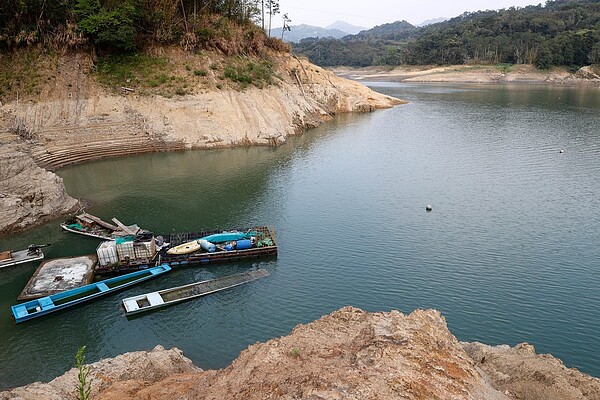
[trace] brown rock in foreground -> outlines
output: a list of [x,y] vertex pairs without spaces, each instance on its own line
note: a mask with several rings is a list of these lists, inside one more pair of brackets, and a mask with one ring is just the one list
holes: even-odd
[[[506,397],[492,388],[481,376],[454,336],[448,331],[444,318],[436,311],[415,311],[407,316],[395,311],[388,313],[370,313],[351,307],[346,307],[307,325],[298,325],[289,336],[249,347],[230,367],[216,373],[200,375],[197,384],[183,397],[203,399],[437,399],[505,399]],[[137,398],[163,398],[153,395],[154,386],[140,392]]]
[[[110,359],[101,360],[91,365],[92,387],[92,398],[102,398],[115,392],[118,387],[121,391],[121,395],[126,399],[128,392],[135,393],[152,382],[159,382],[169,376],[176,374],[188,373],[201,371],[177,349],[165,350],[162,346],[158,346],[151,351],[147,352],[142,351],[129,353]],[[74,368],[48,383],[37,382],[29,385],[0,393],[0,400],[56,400],[77,399],[77,381],[78,370]],[[120,398],[116,395],[110,398]],[[120,385],[123,381],[127,384]]]
[[488,377],[493,386],[504,392],[508,392],[517,399],[541,400],[550,399],[570,400],[589,399],[600,399],[600,380],[586,375],[573,368],[567,368],[560,360],[548,355],[537,355],[532,345],[525,343],[520,344],[512,348],[506,345],[490,346],[475,342],[473,343],[463,343],[463,348],[472,358]]
[[[249,346],[228,368],[216,371],[200,371],[178,349],[166,350],[158,347],[150,352],[130,353],[91,365],[93,384],[92,398],[108,400],[213,399],[312,399],[316,400],[359,399],[461,399],[494,400],[506,399],[537,400],[599,399],[600,380],[585,375],[573,369],[568,369],[558,360],[548,355],[536,355],[530,345],[488,347],[477,343],[460,343],[448,330],[444,319],[439,312],[417,310],[407,316],[396,311],[386,313],[370,313],[351,307],[347,307],[306,325],[299,325],[287,336]],[[73,398],[76,385],[76,370],[71,371],[47,384],[37,383],[0,393],[0,399],[62,399]]]

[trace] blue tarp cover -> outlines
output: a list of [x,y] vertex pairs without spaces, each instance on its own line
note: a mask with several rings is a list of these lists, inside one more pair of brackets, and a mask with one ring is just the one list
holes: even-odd
[[212,243],[220,243],[239,240],[246,239],[250,239],[251,236],[255,236],[257,234],[253,231],[245,233],[241,232],[225,232],[211,235],[200,238]]

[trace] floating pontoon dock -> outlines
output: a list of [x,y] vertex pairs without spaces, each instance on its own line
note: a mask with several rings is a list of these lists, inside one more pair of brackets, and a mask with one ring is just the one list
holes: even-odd
[[60,258],[45,261],[40,265],[18,297],[18,300],[29,300],[47,296],[82,286],[92,282],[94,275],[94,267],[96,263],[96,257],[92,255],[78,257]]
[[[222,234],[224,230],[214,230],[192,233],[181,233],[153,237],[151,243],[130,242],[116,245],[116,250],[102,249],[100,245],[98,249],[99,261],[95,269],[96,274],[102,276],[118,275],[163,264],[167,264],[174,268],[182,266],[190,266],[218,262],[223,262],[246,259],[277,256],[278,251],[274,229],[265,226],[246,229],[239,229],[238,232],[254,232],[258,240],[248,248],[227,250],[226,246],[218,245],[213,253],[203,249],[187,254],[168,254],[167,249],[157,250],[159,238],[161,243],[170,243],[170,248],[215,234]],[[145,256],[138,256],[141,251]],[[120,253],[127,254],[123,257]]]
[[177,287],[144,294],[127,298],[122,301],[127,315],[135,314],[174,304],[220,291],[254,281],[269,275],[268,271],[263,269],[259,269],[242,273],[205,281],[198,282],[187,285]]

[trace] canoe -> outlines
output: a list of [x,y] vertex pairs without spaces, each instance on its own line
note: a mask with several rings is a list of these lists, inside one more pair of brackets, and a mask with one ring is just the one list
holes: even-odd
[[226,232],[218,233],[207,236],[200,238],[209,242],[214,243],[222,243],[231,241],[235,241],[245,239],[249,239],[253,236],[256,236],[256,232],[252,231],[246,232]]
[[160,266],[139,271],[75,288],[59,293],[11,306],[12,312],[16,322],[18,323],[70,307],[117,291],[134,285],[166,273],[172,270],[168,265],[164,264]]
[[247,272],[199,282],[131,297],[122,300],[126,315],[131,315],[163,307],[210,294],[247,283],[265,277],[269,275],[268,271],[261,269]]
[[182,255],[191,253],[197,251],[201,249],[201,246],[199,240],[194,240],[174,247],[167,250],[167,254],[176,255]]

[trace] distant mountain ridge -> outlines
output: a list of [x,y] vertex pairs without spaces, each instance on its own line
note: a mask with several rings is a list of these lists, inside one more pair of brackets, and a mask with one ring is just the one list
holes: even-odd
[[548,0],[544,4],[463,13],[448,20],[416,27],[403,20],[381,25],[340,39],[304,39],[292,47],[295,53],[306,56],[319,66],[346,66],[363,67],[375,65],[455,65],[479,63],[492,65],[503,64],[532,64],[541,69],[546,69],[555,66],[567,66],[571,71],[590,64],[600,68],[600,0]]
[[[290,26],[291,30],[283,33],[283,41],[290,42],[296,43],[307,38],[330,38],[339,39],[345,36],[358,33],[366,29],[366,28],[349,24],[343,21],[337,21],[332,24],[324,28],[305,24],[295,25]],[[282,38],[282,28],[276,28],[271,30],[271,36],[279,38]]]
[[362,31],[368,29],[368,28],[357,26],[339,20],[326,27],[326,29],[338,30],[343,32],[347,32],[347,34],[353,34],[351,35],[357,34]]
[[368,30],[362,31],[355,35],[358,38],[364,38],[375,37],[383,39],[392,40],[405,39],[413,32],[417,31],[419,29],[403,19],[402,21],[388,23],[376,26]]
[[419,27],[423,27],[428,25],[432,25],[432,24],[444,22],[450,19],[451,18],[445,17],[438,17],[440,18],[429,19],[424,21],[417,25],[415,26]]
[[[283,40],[287,42],[292,42],[296,43],[303,39],[310,38],[330,38],[339,39],[349,34],[350,33],[335,29],[324,28],[303,24],[299,25],[290,25],[290,31],[283,32]],[[271,30],[271,37],[282,38],[282,28],[276,28]]]

